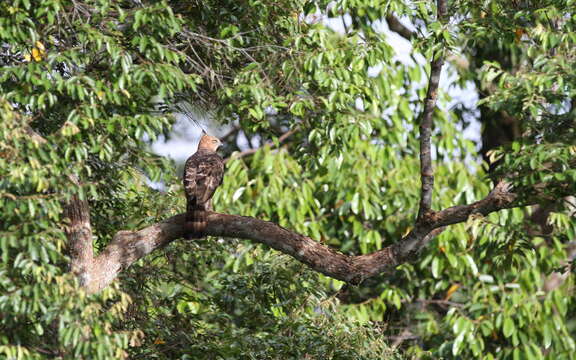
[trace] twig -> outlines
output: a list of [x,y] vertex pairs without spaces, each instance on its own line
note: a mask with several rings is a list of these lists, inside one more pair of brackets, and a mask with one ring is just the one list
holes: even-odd
[[[225,159],[225,163],[233,159],[237,159],[252,155],[262,148],[265,147],[272,147],[276,144],[275,143],[271,141],[269,141],[262,146],[257,148],[248,149],[244,151],[240,152],[233,153],[231,156]],[[278,144],[280,145],[295,132],[299,129],[298,128],[294,128],[281,135],[278,139]]]
[[237,135],[241,128],[239,125],[234,125],[230,131],[224,135],[220,137],[220,139],[223,143],[227,143],[230,137],[231,138]]
[[419,337],[412,334],[410,330],[406,329],[404,329],[400,335],[392,337],[387,337],[390,339],[394,338],[395,340],[391,347],[394,349],[398,348],[404,341],[405,340],[412,340],[419,339]]
[[416,300],[409,301],[411,300],[403,301],[401,302],[404,303],[408,303],[412,302],[417,303],[421,303],[425,305],[432,304],[443,306],[448,306],[462,308],[460,307],[464,307],[464,304],[446,300],[425,299],[416,299]]

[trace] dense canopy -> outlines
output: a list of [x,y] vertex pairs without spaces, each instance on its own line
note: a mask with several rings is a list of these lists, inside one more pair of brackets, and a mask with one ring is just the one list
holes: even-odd
[[[426,358],[507,359],[571,359],[576,351],[576,309],[573,274],[576,244],[576,1],[414,0],[273,1],[15,0],[0,3],[0,357],[15,359],[61,358],[66,359],[170,358],[179,359],[395,359]],[[183,159],[195,151],[200,126],[222,139],[226,168],[223,185],[215,193],[204,239],[183,240],[185,199],[181,183],[182,163],[151,151],[156,145],[186,138]]]

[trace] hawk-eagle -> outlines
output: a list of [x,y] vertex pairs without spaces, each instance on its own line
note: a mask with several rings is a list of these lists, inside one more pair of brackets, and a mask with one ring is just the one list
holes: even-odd
[[212,211],[211,199],[216,189],[222,182],[224,171],[224,161],[216,152],[218,147],[222,145],[221,141],[217,138],[204,133],[200,140],[197,151],[187,159],[184,169],[183,182],[187,201],[186,228],[190,233],[186,236],[189,238],[198,238],[203,236],[203,232],[206,226],[206,211]]

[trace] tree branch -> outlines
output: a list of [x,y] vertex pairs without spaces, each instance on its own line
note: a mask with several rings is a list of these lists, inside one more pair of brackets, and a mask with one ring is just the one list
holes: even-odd
[[46,139],[37,133],[33,128],[29,126],[26,126],[25,125],[24,130],[33,141],[38,144],[42,144],[42,145],[47,143]]
[[[431,64],[430,78],[419,128],[420,136],[420,158],[421,180],[421,192],[420,203],[417,221],[422,221],[427,214],[431,211],[432,196],[434,184],[434,178],[431,153],[431,134],[433,123],[433,115],[437,99],[439,82],[444,59],[443,54],[434,54]],[[445,0],[437,0],[438,20],[443,21],[446,16],[446,7]]]
[[400,20],[396,17],[392,15],[388,15],[387,17],[386,15],[386,21],[388,26],[390,30],[395,32],[397,33],[406,39],[409,40],[415,37],[415,32],[411,31],[410,29],[400,22]]
[[[71,271],[78,276],[81,285],[86,286],[92,282],[91,276],[93,275],[92,264],[94,259],[92,241],[92,232],[88,204],[86,200],[82,200],[78,195],[73,195],[69,202],[64,206],[64,215],[69,220],[64,230],[68,239],[68,245],[69,255],[71,259]],[[69,177],[75,185],[80,186],[79,182],[76,176]]]
[[[272,141],[269,141],[260,147],[256,148],[248,149],[244,151],[234,153],[229,157],[225,159],[226,163],[233,159],[237,159],[249,156],[255,154],[257,151],[266,146],[272,147],[276,144]],[[280,145],[293,134],[299,129],[295,128],[289,130],[283,134],[278,138],[278,145]]]
[[[333,278],[357,285],[366,279],[382,273],[391,271],[398,265],[416,259],[419,252],[435,236],[442,231],[445,226],[466,221],[471,214],[479,214],[486,215],[492,212],[521,205],[515,203],[516,196],[509,191],[509,187],[503,182],[497,185],[486,198],[472,204],[453,207],[437,212],[425,222],[419,224],[405,237],[398,242],[372,254],[353,256],[345,255],[310,238],[284,228],[274,223],[250,217],[216,213],[212,212],[208,213],[205,235],[244,239],[264,244],[283,253],[291,256],[315,270]],[[185,235],[185,214],[179,214],[159,223],[147,227],[138,231],[121,231],[116,234],[111,242],[94,260],[92,266],[84,269],[90,273],[84,277],[90,281],[84,285],[89,292],[97,292],[112,282],[120,272],[139,259],[156,250]]]

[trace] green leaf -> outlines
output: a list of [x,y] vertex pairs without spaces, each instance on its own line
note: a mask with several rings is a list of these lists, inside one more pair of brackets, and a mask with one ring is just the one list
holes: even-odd
[[359,214],[359,200],[360,198],[359,193],[354,193],[354,194],[351,201],[351,209],[354,214]]
[[435,278],[439,278],[441,269],[441,264],[439,258],[435,257],[432,261],[432,265],[431,269],[433,277]]
[[516,329],[513,321],[511,317],[508,316],[504,318],[503,325],[503,332],[504,336],[508,338],[512,336],[516,331]]
[[466,261],[470,267],[474,276],[477,276],[478,274],[478,269],[475,263],[473,258],[468,254],[467,253],[464,257]]
[[456,338],[453,343],[452,348],[452,354],[455,356],[459,354],[462,348],[463,343],[465,335],[465,333],[460,333]]

